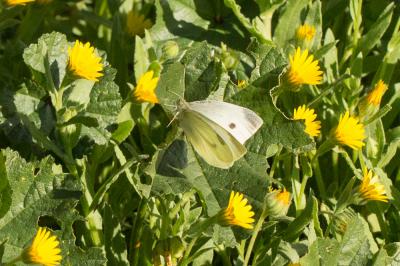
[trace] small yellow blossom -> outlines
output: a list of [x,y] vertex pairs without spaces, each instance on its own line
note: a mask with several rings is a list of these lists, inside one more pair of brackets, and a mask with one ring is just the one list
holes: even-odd
[[89,42],[85,44],[77,40],[72,48],[69,48],[69,68],[73,74],[82,78],[89,80],[98,81],[99,76],[100,77],[104,75],[100,72],[103,70],[103,65],[101,62],[101,58],[95,52],[93,46],[92,48]]
[[300,40],[305,40],[309,41],[312,40],[315,35],[316,31],[314,27],[310,25],[306,24],[299,26],[296,32],[296,37]]
[[293,120],[305,120],[305,132],[312,137],[318,136],[320,134],[321,122],[316,120],[317,116],[314,112],[314,109],[310,109],[303,105],[294,110]]
[[338,125],[334,132],[335,138],[340,144],[346,145],[354,149],[359,149],[364,145],[363,141],[365,138],[365,132],[364,125],[358,121],[360,119],[350,116],[348,111],[343,115],[341,115]]
[[374,174],[372,170],[365,170],[362,182],[358,189],[360,196],[364,202],[366,202],[371,200],[373,201],[377,201],[388,202],[388,197],[387,197],[384,185],[381,182],[378,176]]
[[137,35],[142,36],[146,30],[144,29],[148,29],[152,27],[152,23],[150,19],[145,19],[144,15],[139,15],[136,11],[132,10],[127,14],[127,29],[129,33],[133,36]]
[[22,256],[22,260],[27,264],[40,264],[46,266],[52,266],[59,265],[62,258],[61,254],[61,250],[59,247],[59,242],[56,236],[52,235],[50,231],[45,228],[39,228],[39,229],[30,246],[26,248],[23,252]]
[[155,92],[159,79],[159,77],[153,77],[154,73],[152,70],[150,70],[140,77],[140,78],[135,89],[134,94],[135,99],[141,102],[159,103],[157,96]]
[[371,92],[368,94],[367,99],[368,103],[373,105],[375,106],[379,106],[381,102],[381,100],[385,92],[387,91],[388,87],[383,81],[384,80],[379,80]]
[[7,0],[5,1],[8,6],[24,5],[28,3],[34,2],[36,0]]
[[306,48],[302,53],[300,48],[297,48],[295,54],[289,56],[290,66],[288,72],[288,81],[291,85],[298,86],[303,84],[307,84],[312,85],[320,84],[322,80],[322,76],[323,72],[321,71],[317,60],[314,60],[313,55],[309,55]]
[[254,218],[253,218],[255,214],[252,210],[252,206],[248,202],[244,195],[238,192],[232,191],[230,195],[229,203],[227,208],[222,211],[222,223],[226,225],[236,225],[248,229],[253,229]]
[[247,86],[247,81],[245,80],[238,80],[237,83],[238,88],[242,89],[243,88]]

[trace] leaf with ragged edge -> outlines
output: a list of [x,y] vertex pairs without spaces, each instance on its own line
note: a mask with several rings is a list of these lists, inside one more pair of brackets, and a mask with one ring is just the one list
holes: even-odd
[[116,123],[118,115],[122,107],[122,101],[117,84],[113,80],[115,76],[115,71],[111,68],[106,68],[104,77],[92,87],[90,95],[90,100],[85,110],[82,115],[96,119],[98,123],[99,127],[86,127],[86,129],[82,130],[82,134],[88,136],[98,144],[105,144],[111,136],[110,127]]
[[[196,155],[189,144],[182,140],[176,140],[165,150],[159,153],[153,161],[156,164],[156,169],[148,173],[153,176],[152,194],[178,193],[182,193],[194,188],[199,191],[207,204],[207,211],[210,216],[214,215],[219,211],[227,206],[230,192],[235,191],[242,192],[247,197],[257,213],[261,208],[263,200],[267,191],[268,184],[265,172],[267,165],[266,161],[264,157],[250,152],[243,158],[236,162],[230,169],[226,170],[213,167],[207,164],[203,159]],[[231,229],[227,228],[223,228],[215,231],[214,240],[221,242],[226,242],[225,245],[235,245],[234,238]]]
[[217,89],[219,84],[222,72],[222,63],[216,61],[213,55],[212,48],[205,42],[195,44],[186,51],[185,55],[180,62],[185,65],[185,99],[190,102],[191,101],[202,100],[206,99],[209,94]]
[[376,255],[373,261],[372,265],[376,266],[397,265],[400,263],[400,243],[398,242],[394,242],[396,243],[391,243],[382,247]]
[[75,256],[74,260],[83,262],[90,258],[93,252],[97,253],[96,258],[97,261],[104,261],[104,257],[100,256],[100,253],[90,249],[87,253],[75,246],[74,237],[72,233],[72,222],[80,217],[74,212],[70,210],[74,208],[81,195],[80,186],[76,181],[69,178],[63,174],[61,166],[54,164],[54,160],[50,157],[46,157],[40,161],[27,162],[23,159],[15,152],[8,149],[2,151],[2,155],[0,159],[0,172],[3,179],[8,180],[10,190],[1,190],[1,198],[7,198],[10,202],[8,208],[3,208],[2,218],[0,220],[0,237],[1,241],[8,240],[4,245],[4,253],[3,260],[8,261],[18,256],[25,246],[28,245],[35,234],[38,226],[38,219],[43,216],[49,216],[55,218],[62,231],[62,235],[58,230],[54,233],[60,237],[64,265],[101,265],[99,264],[72,263],[68,264],[68,254],[74,251]]
[[165,64],[162,72],[157,90],[157,95],[161,103],[165,109],[171,112],[176,111],[176,105],[178,100],[184,98],[188,101],[204,100],[212,93],[220,88],[224,82],[223,77],[224,72],[223,71],[222,63],[216,61],[212,54],[212,48],[205,42],[195,44],[187,50],[184,57],[178,62]]
[[305,257],[301,259],[301,262],[317,262],[319,257],[320,265],[367,265],[367,262],[371,259],[372,255],[370,248],[371,245],[376,245],[373,241],[372,235],[369,229],[367,222],[359,216],[355,216],[348,224],[345,232],[341,240],[319,238],[309,247],[309,252]]
[[295,153],[300,153],[314,149],[315,145],[313,141],[304,131],[304,126],[303,122],[290,120],[285,117],[273,104],[269,93],[266,89],[249,86],[247,88],[234,96],[231,101],[232,102],[241,106],[246,107],[254,111],[263,119],[264,123],[262,127],[259,130],[247,143],[248,150],[261,154],[265,154],[269,146],[273,144],[278,144]]
[[66,37],[63,33],[53,32],[52,33],[43,35],[39,39],[37,44],[32,44],[27,48],[25,50],[23,56],[25,63],[33,69],[41,73],[46,73],[46,59],[48,61],[54,84],[58,88],[63,80],[66,73],[66,69],[68,62],[68,42]]
[[271,46],[259,43],[257,40],[253,39],[247,50],[248,54],[253,58],[255,65],[251,73],[250,80],[251,84],[232,97],[229,101],[242,106],[249,108],[257,113],[263,119],[264,124],[251,140],[247,144],[248,149],[259,154],[265,154],[268,147],[273,144],[279,144],[291,151],[296,153],[303,152],[313,149],[315,145],[314,141],[304,132],[304,123],[300,121],[294,121],[286,118],[275,106],[270,95],[270,90],[278,84],[278,80],[283,68],[286,66],[287,62],[285,58],[279,50]]

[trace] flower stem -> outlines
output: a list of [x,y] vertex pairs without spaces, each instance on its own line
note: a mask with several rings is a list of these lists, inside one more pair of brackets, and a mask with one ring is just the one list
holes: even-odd
[[259,232],[261,229],[264,221],[268,215],[266,209],[264,208],[263,212],[258,220],[251,237],[249,244],[247,248],[243,266],[247,266],[249,262],[252,251],[257,237]]
[[313,161],[313,166],[316,178],[317,186],[318,188],[322,199],[326,199],[327,197],[326,191],[325,189],[325,185],[322,176],[319,164],[318,158],[315,158]]

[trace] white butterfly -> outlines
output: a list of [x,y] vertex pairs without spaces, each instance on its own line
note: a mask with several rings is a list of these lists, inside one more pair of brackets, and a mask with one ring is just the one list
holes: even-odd
[[179,105],[178,121],[188,140],[193,146],[196,152],[209,164],[216,167],[226,169],[232,166],[234,162],[242,157],[247,151],[244,144],[263,124],[263,120],[254,112],[246,108],[236,105],[220,101],[208,100],[203,101],[187,102],[181,101]]

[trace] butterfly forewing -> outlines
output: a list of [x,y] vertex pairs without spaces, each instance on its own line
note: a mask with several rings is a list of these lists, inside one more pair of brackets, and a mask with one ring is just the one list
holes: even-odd
[[238,141],[242,144],[252,136],[263,124],[263,120],[254,112],[246,108],[236,105],[220,101],[206,100],[208,101],[198,101],[186,103],[189,105],[190,109],[200,114],[213,122],[221,127],[227,131]]

